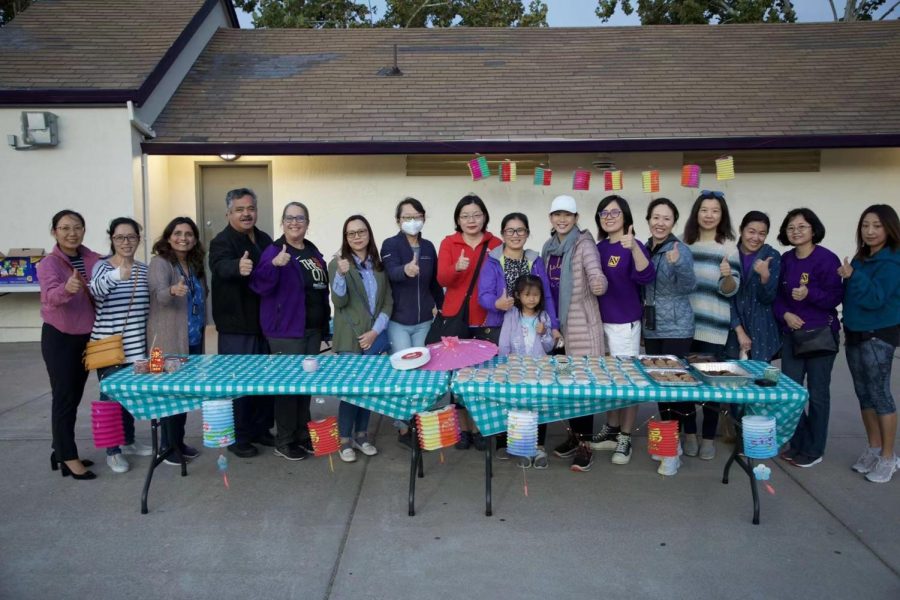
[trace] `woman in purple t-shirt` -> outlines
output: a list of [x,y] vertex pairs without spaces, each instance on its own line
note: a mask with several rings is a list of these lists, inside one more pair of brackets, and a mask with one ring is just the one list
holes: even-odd
[[[799,467],[810,467],[822,462],[827,437],[830,405],[830,388],[831,374],[837,350],[839,325],[836,308],[843,298],[843,285],[837,271],[841,262],[834,253],[818,244],[825,238],[825,227],[814,212],[806,208],[790,210],[780,226],[778,239],[781,244],[795,247],[782,255],[782,265],[774,308],[775,314],[784,333],[782,356],[782,371],[803,386],[805,374],[809,397],[808,412],[801,415],[797,428],[790,442],[790,448],[781,454],[782,458]],[[834,352],[820,353],[815,356],[796,356],[792,332],[828,327],[835,339]]]
[[[655,277],[655,269],[649,258],[649,252],[634,236],[632,215],[628,202],[619,195],[610,195],[600,201],[595,212],[595,219],[598,229],[598,252],[600,256],[602,269],[609,283],[608,293],[598,297],[607,349],[612,356],[637,356],[640,352],[642,306],[640,293],[642,285],[652,282]],[[631,434],[637,414],[638,407],[634,405],[607,413],[607,422],[591,444],[593,449],[614,450],[610,462],[621,465],[629,464],[631,456]]]

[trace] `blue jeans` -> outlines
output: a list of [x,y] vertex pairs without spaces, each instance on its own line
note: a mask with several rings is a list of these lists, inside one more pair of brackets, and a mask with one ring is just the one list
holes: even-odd
[[[387,331],[391,347],[391,352],[394,353],[413,347],[418,347],[425,346],[425,340],[432,322],[428,321],[414,325],[406,325],[390,320]],[[396,429],[404,429],[408,427],[408,423],[396,419],[393,424]]]
[[[800,385],[804,385],[804,378],[809,395],[808,408],[801,416],[794,434],[790,441],[790,448],[812,458],[821,457],[824,453],[827,439],[830,409],[830,389],[831,375],[836,353],[814,358],[801,358],[793,356],[793,338],[789,334],[784,336],[782,356],[782,372]],[[838,334],[834,333],[837,340]]]
[[[357,437],[363,436],[367,434],[368,425],[371,414],[369,409],[363,408],[341,400],[339,405],[338,418],[339,436],[342,438],[349,438],[353,437],[354,430]],[[383,353],[387,351],[389,347],[387,329],[376,338],[372,346],[361,354],[365,355],[375,355]]]
[[859,344],[846,346],[846,355],[856,394],[858,398],[861,410],[872,409],[879,416],[894,414],[897,410],[891,392],[891,371],[895,347],[887,342],[874,337]]

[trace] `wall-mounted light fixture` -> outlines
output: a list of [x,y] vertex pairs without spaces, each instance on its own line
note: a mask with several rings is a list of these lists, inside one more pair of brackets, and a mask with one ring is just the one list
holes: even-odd
[[227,162],[232,162],[240,158],[240,155],[229,153],[224,153],[219,155],[219,157],[223,160]]
[[53,147],[59,145],[58,135],[57,116],[50,112],[38,112],[22,111],[21,116],[21,124],[22,146],[16,135],[7,135],[7,144],[18,150],[35,149],[41,147]]

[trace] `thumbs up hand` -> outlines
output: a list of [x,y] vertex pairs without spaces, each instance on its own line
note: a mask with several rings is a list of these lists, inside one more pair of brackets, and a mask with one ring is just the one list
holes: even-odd
[[454,268],[458,272],[465,271],[468,267],[470,262],[469,258],[466,257],[464,252],[462,250]]
[[83,286],[81,278],[78,276],[77,272],[73,271],[72,275],[67,279],[65,286],[65,290],[71,294],[75,294],[81,290]]
[[507,297],[506,288],[504,287],[502,294],[495,303],[495,307],[499,310],[504,312],[510,310],[514,305],[514,299],[508,296]]
[[188,287],[183,276],[181,276],[176,284],[170,287],[170,295],[178,297],[184,297],[188,292]]
[[759,260],[759,259],[754,262],[753,269],[762,279],[768,280],[770,273],[769,267],[772,258],[771,256],[763,260]]
[[239,272],[241,276],[248,276],[251,274],[253,266],[253,261],[249,257],[249,251],[245,251],[243,255],[239,260]]
[[407,276],[411,278],[419,275],[418,256],[414,253],[411,261],[404,266],[404,272]]
[[730,277],[732,274],[730,263],[729,264],[727,253],[723,258],[720,264],[720,271],[721,277]]
[[849,279],[852,275],[854,271],[853,267],[851,265],[848,257],[845,257],[842,265],[838,268],[837,273],[844,279]]
[[350,261],[347,259],[335,253],[335,258],[337,258],[337,267],[338,271],[341,275],[345,275],[349,272],[350,268]]
[[673,264],[677,263],[680,257],[678,241],[674,243],[672,250],[666,252],[666,258],[669,264]]
[[620,238],[620,242],[623,248],[630,250],[634,247],[634,237],[633,226],[629,226],[628,232]]
[[797,301],[802,301],[807,297],[808,293],[808,289],[806,285],[801,285],[798,287],[792,289],[792,298]]
[[276,267],[281,267],[287,265],[289,262],[291,257],[287,250],[287,245],[285,244],[282,249],[272,260],[272,265]]

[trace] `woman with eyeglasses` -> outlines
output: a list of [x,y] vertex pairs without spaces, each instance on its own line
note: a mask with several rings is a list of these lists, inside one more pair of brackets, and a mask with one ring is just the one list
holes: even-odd
[[[204,265],[205,254],[203,246],[199,239],[200,232],[194,221],[188,217],[175,217],[165,228],[153,247],[153,254],[149,266],[149,280],[150,302],[147,331],[148,339],[166,353],[198,355],[203,354],[206,319],[206,300],[207,292]],[[162,418],[160,455],[165,455],[170,448],[175,453],[163,460],[166,464],[179,465],[182,458],[190,460],[199,456],[200,451],[184,443],[186,413]]]
[[[501,231],[503,243],[488,253],[478,281],[478,302],[487,311],[486,326],[498,329],[502,327],[506,312],[513,309],[516,284],[520,277],[527,275],[533,275],[539,278],[543,287],[544,309],[550,317],[553,336],[557,339],[561,338],[556,309],[550,290],[550,284],[542,258],[537,252],[524,249],[530,234],[529,222],[526,215],[517,212],[506,215],[501,222]],[[546,425],[540,425],[539,429],[538,442],[539,449],[534,461],[536,468],[544,468],[548,467],[547,455],[544,448],[546,433]],[[497,440],[497,458],[501,460],[508,459],[505,435],[498,435]]]
[[[444,300],[444,291],[437,279],[437,253],[432,243],[421,235],[426,219],[425,209],[419,200],[408,196],[397,205],[395,213],[396,222],[400,230],[396,235],[385,240],[381,249],[381,257],[391,285],[394,304],[388,331],[392,352],[398,352],[405,349],[424,346],[426,338],[433,319]],[[407,423],[395,420],[395,426],[398,430],[398,443],[410,448],[418,441],[412,439]]]
[[[337,353],[375,355],[387,351],[389,347],[387,329],[393,306],[393,299],[390,285],[376,246],[369,222],[363,215],[352,215],[343,224],[343,239],[340,252],[335,255],[328,265],[328,273],[331,284],[331,298],[335,307],[333,349]],[[357,459],[355,449],[368,456],[377,455],[377,448],[368,440],[368,427],[371,411],[341,400],[338,417],[341,448],[339,455],[344,462],[353,462]]]
[[[549,219],[552,229],[551,238],[544,244],[541,254],[546,266],[552,299],[556,305],[567,356],[604,356],[603,325],[596,297],[601,296],[607,291],[608,283],[601,266],[599,254],[591,232],[578,227],[577,201],[569,195],[560,195],[552,201],[549,212]],[[594,428],[594,414],[570,419],[567,439],[554,449],[554,454],[561,458],[574,457],[570,469],[576,472],[589,472],[593,462],[591,444]]]
[[[655,273],[655,279],[643,287],[643,333],[646,353],[651,354],[669,354],[679,357],[686,357],[690,351],[694,330],[694,315],[689,296],[697,288],[691,250],[672,233],[680,215],[677,207],[668,198],[656,198],[649,204],[646,216],[651,235],[647,244]],[[661,420],[678,420],[680,429],[692,424],[696,432],[696,423],[693,417],[694,405],[689,402],[658,402]],[[655,457],[661,462],[657,472],[665,476],[675,476],[682,462],[679,457]]]
[[[91,334],[91,340],[99,340],[112,335],[122,335],[125,358],[123,364],[97,369],[99,380],[147,356],[147,343],[146,334],[150,300],[147,265],[134,259],[140,240],[141,225],[129,217],[118,217],[111,222],[108,231],[111,243],[112,254],[95,265],[89,287],[96,309],[94,323]],[[119,474],[127,472],[131,467],[123,454],[146,456],[152,455],[152,448],[135,440],[134,417],[122,406],[122,417],[125,433],[125,447],[114,446],[106,449],[106,462],[112,471]],[[112,400],[101,392],[100,401]]]
[[[692,252],[697,286],[690,299],[695,319],[692,352],[710,354],[717,360],[725,360],[725,347],[731,327],[731,299],[739,290],[741,279],[741,267],[735,244],[725,244],[735,239],[727,204],[723,192],[703,190],[694,203],[684,229],[684,240]],[[703,406],[702,441],[697,439],[696,419],[693,415],[685,419],[684,455],[712,461],[716,454],[715,439],[719,416],[719,404],[707,401]]]
[[893,207],[883,204],[869,206],[862,214],[857,227],[857,252],[852,262],[846,257],[838,272],[847,285],[843,305],[846,355],[859,403],[868,443],[867,448],[851,468],[865,475],[867,480],[876,483],[888,483],[900,465],[894,450],[897,427],[896,405],[891,394],[891,369],[897,347],[900,343],[900,220]]
[[[609,283],[608,292],[598,298],[607,349],[611,356],[635,356],[640,355],[642,306],[641,295],[642,286],[654,282],[655,268],[651,262],[649,253],[642,243],[635,239],[632,214],[628,202],[619,195],[610,195],[600,201],[595,212],[595,222],[598,228],[598,240],[597,247],[603,272]],[[592,444],[594,450],[612,450],[611,463],[624,466],[630,462],[632,449],[631,435],[638,411],[637,405],[607,412],[607,423],[603,425]]]
[[[260,326],[267,340],[272,354],[307,355],[319,355],[323,338],[329,334],[330,308],[328,298],[328,276],[323,255],[313,243],[306,238],[310,221],[308,208],[300,202],[290,202],[284,207],[281,222],[283,235],[264,250],[250,278],[250,288],[260,296]],[[274,454],[289,461],[298,461],[306,458],[311,446],[308,425],[310,418],[310,396],[305,395],[274,397],[274,419],[276,427]]]
[[[841,277],[838,272],[841,262],[834,253],[819,245],[825,235],[825,227],[813,211],[805,207],[789,211],[780,227],[778,239],[781,244],[794,246],[782,255],[782,266],[774,309],[783,332],[782,369],[785,374],[802,386],[805,380],[809,395],[807,412],[802,414],[788,449],[780,456],[796,466],[806,468],[820,463],[826,447],[830,407],[830,388],[831,374],[838,347],[839,325],[836,308],[843,301],[843,289]],[[794,336],[797,332],[817,330],[827,343],[829,336],[834,340],[831,346],[809,354],[798,348]]]
[[89,275],[101,256],[83,245],[85,222],[83,216],[72,210],[61,210],[51,218],[51,233],[56,241],[52,251],[37,264],[37,274],[40,287],[41,315],[43,322],[41,334],[41,350],[50,381],[52,400],[51,414],[52,450],[50,461],[52,471],[60,469],[63,476],[70,476],[77,480],[90,480],[96,478],[95,473],[87,469],[94,462],[80,459],[74,435],[77,412],[88,376],[81,361],[93,326],[95,313],[87,285]]
[[732,330],[729,334],[726,350],[729,357],[735,359],[744,356],[754,360],[770,362],[781,349],[781,332],[772,309],[778,286],[781,264],[781,255],[765,242],[771,225],[769,218],[765,213],[753,210],[748,212],[741,221],[738,248],[741,265],[741,286],[733,299]]
[[[481,255],[499,246],[502,241],[487,230],[489,215],[486,205],[478,195],[470,194],[460,199],[454,210],[455,233],[443,238],[438,253],[438,282],[446,289],[442,312],[446,316],[457,315],[463,308],[463,303],[471,283],[475,283],[468,305],[468,322],[472,337],[488,338],[495,343],[499,341],[500,328],[486,326],[487,312],[478,301],[479,293],[478,282],[484,259],[480,261]],[[455,445],[457,449],[464,450],[472,446],[481,451],[486,450],[486,443],[482,435],[478,433],[467,412],[461,409],[458,413],[461,429],[460,441]]]

